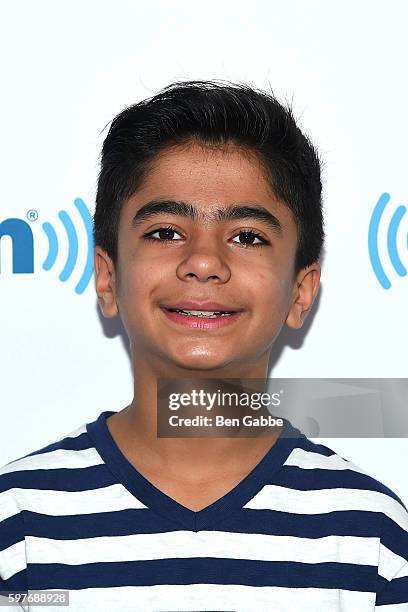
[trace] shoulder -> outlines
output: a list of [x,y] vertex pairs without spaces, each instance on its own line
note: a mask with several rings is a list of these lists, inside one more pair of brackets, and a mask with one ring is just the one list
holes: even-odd
[[18,513],[23,509],[29,509],[24,505],[30,497],[35,498],[36,492],[69,487],[70,483],[64,482],[63,473],[68,468],[91,468],[104,462],[96,450],[87,432],[86,425],[83,424],[57,440],[24,456],[11,461],[0,468],[0,522]]
[[62,458],[67,458],[81,455],[76,452],[86,450],[91,446],[85,423],[75,429],[45,446],[35,450],[21,457],[15,459],[0,467],[0,477],[10,473],[28,470],[36,469],[36,467],[58,467]]
[[295,488],[306,493],[303,502],[309,503],[322,518],[329,513],[339,522],[345,519],[346,533],[354,529],[359,535],[374,538],[378,546],[378,572],[387,581],[408,567],[408,512],[405,504],[392,489],[357,465],[323,444],[318,444],[306,437],[298,441],[298,445],[291,452],[285,462],[282,470]]
[[299,441],[299,445],[290,453],[284,465],[287,470],[291,470],[296,486],[303,490],[312,491],[320,503],[320,510],[328,512],[337,512],[356,524],[360,522],[367,528],[371,521],[372,530],[367,530],[366,536],[375,537],[379,547],[379,572],[388,580],[402,568],[407,566],[408,558],[408,513],[406,505],[393,490],[357,465],[328,447],[306,438]]
[[[392,489],[355,463],[342,456],[332,449],[325,445],[316,443],[307,437],[299,440],[297,445],[292,451],[283,465],[287,467],[294,467],[299,475],[303,475],[308,481],[316,486],[320,484],[321,488],[338,489],[344,489],[343,494],[346,495],[348,491],[354,492],[354,497],[358,497],[368,503],[371,501],[373,509],[380,511],[392,508],[398,509],[401,516],[408,517],[408,512],[405,504],[401,499]],[[408,531],[408,523],[406,526]]]

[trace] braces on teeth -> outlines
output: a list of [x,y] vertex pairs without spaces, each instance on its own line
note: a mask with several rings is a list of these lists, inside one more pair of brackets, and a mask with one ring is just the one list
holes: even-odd
[[171,309],[173,311],[186,316],[189,315],[207,318],[215,318],[219,316],[229,316],[233,313],[229,312],[215,311],[198,311],[190,310],[192,311],[187,310]]

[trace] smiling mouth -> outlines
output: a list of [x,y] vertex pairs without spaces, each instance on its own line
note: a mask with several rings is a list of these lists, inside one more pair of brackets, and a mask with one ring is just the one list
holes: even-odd
[[220,311],[180,309],[172,308],[161,306],[160,309],[165,315],[167,319],[180,326],[188,329],[197,330],[216,330],[231,325],[241,317],[244,311]]
[[165,308],[165,310],[183,315],[184,316],[194,316],[200,318],[208,318],[227,317],[232,315],[235,311],[216,311],[190,310],[171,308]]

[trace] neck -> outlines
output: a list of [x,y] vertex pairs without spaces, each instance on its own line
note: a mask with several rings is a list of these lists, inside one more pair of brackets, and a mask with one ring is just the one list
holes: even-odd
[[276,429],[273,434],[255,437],[157,437],[157,383],[159,379],[192,379],[196,380],[235,379],[267,379],[268,355],[264,355],[262,359],[253,364],[213,371],[193,370],[165,366],[161,363],[152,364],[145,359],[134,358],[134,396],[131,404],[108,420],[108,426],[114,438],[128,459],[136,458],[139,466],[141,461],[155,471],[165,470],[168,475],[176,474],[187,482],[209,479],[220,473],[220,465],[224,474],[246,473],[248,465],[256,464],[279,437],[280,429]]

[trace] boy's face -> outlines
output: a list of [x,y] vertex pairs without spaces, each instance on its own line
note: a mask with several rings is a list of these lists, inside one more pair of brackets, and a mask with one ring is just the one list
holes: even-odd
[[[291,327],[300,327],[317,294],[320,272],[318,263],[304,270],[294,279],[294,264],[297,241],[297,230],[291,211],[272,194],[259,163],[231,146],[227,150],[205,149],[195,144],[188,147],[168,149],[158,156],[140,188],[123,206],[120,215],[118,237],[118,259],[116,271],[107,253],[95,247],[95,269],[97,293],[105,316],[116,316],[118,309],[128,335],[133,356],[187,369],[233,371],[249,365],[267,364],[272,344],[285,322]],[[206,329],[194,328],[176,323],[168,318],[161,307],[187,301],[213,301],[242,312],[235,320],[218,328]],[[208,216],[197,220],[164,212],[132,224],[132,220],[139,209],[153,200],[170,200],[190,203]],[[281,233],[261,220],[251,218],[220,221],[209,216],[216,209],[238,205],[264,208],[278,219],[282,227]],[[158,229],[170,225],[175,231],[157,233]],[[255,236],[242,234],[253,230],[266,242]],[[147,240],[143,234],[151,234],[157,240]]]

